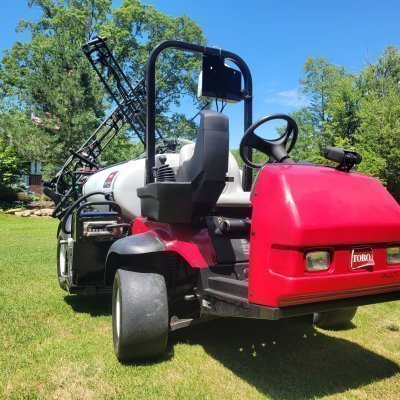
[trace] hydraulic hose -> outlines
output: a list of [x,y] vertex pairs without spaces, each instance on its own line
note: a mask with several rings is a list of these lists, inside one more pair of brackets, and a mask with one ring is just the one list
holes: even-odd
[[61,223],[61,229],[64,233],[69,234],[71,234],[71,231],[67,231],[66,228],[66,223],[73,210],[84,200],[91,196],[96,195],[104,195],[104,197],[108,196],[112,196],[112,194],[101,191],[96,191],[84,195],[82,196],[77,200],[68,208],[63,217]]

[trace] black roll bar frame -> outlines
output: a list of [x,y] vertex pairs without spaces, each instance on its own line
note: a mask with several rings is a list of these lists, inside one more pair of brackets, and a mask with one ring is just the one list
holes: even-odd
[[[153,49],[148,58],[146,69],[147,110],[146,115],[146,182],[150,183],[154,182],[153,169],[155,165],[155,159],[156,151],[155,147],[156,141],[156,126],[155,122],[156,112],[156,84],[155,79],[156,62],[160,53],[166,49],[171,48],[184,51],[206,55],[218,55],[233,62],[240,70],[242,74],[244,82],[244,91],[243,95],[244,105],[244,133],[252,123],[252,76],[249,68],[243,59],[234,53],[225,50],[174,40],[163,41]],[[245,191],[250,191],[252,184],[252,169],[244,165],[242,182],[242,186]],[[249,160],[252,160],[252,150],[248,146],[245,153]]]

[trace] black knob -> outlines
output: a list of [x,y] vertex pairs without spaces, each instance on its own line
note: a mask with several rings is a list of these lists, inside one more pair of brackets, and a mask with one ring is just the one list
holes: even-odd
[[160,155],[159,158],[159,160],[162,165],[167,161],[167,157],[164,155]]

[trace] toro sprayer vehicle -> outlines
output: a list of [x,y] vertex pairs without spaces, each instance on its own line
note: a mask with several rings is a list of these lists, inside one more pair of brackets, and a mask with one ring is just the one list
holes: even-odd
[[[58,231],[58,277],[61,287],[71,293],[95,293],[112,290],[112,316],[114,348],[119,360],[129,360],[156,357],[164,352],[169,332],[213,317],[237,317],[275,320],[300,315],[314,315],[314,322],[323,328],[351,321],[357,306],[400,299],[400,207],[377,179],[351,171],[362,159],[357,152],[332,147],[326,149],[325,156],[337,166],[324,166],[294,161],[288,156],[298,137],[298,126],[290,116],[279,114],[267,116],[252,123],[252,80],[249,68],[239,56],[228,51],[175,41],[164,41],[152,51],[148,60],[145,80],[132,85],[114,59],[103,38],[96,38],[84,46],[85,53],[118,106],[81,148],[74,152],[54,179],[46,184],[45,191],[57,204],[53,215],[61,220]],[[229,121],[227,115],[214,111],[201,111],[196,142],[164,138],[161,125],[156,127],[156,62],[160,53],[172,50],[201,54],[202,70],[199,81],[199,96],[244,104],[244,135],[240,144],[240,155],[246,165],[242,173],[229,149]],[[145,146],[145,156],[103,169],[99,168],[96,158],[124,124],[128,124]],[[272,120],[284,120],[286,128],[279,139],[267,140],[257,135],[256,129]],[[262,166],[252,162],[252,148],[268,156],[269,161]],[[252,169],[257,169],[257,176],[252,183]],[[113,89],[110,85],[111,78],[117,83]],[[228,59],[236,68],[226,65]]]

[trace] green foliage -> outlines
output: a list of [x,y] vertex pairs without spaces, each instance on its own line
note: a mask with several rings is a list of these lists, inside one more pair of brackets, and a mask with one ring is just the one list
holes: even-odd
[[328,118],[327,112],[328,108],[328,101],[330,96],[337,86],[337,83],[344,74],[344,69],[328,62],[323,58],[315,58],[311,57],[306,60],[303,70],[306,77],[299,82],[302,84],[302,89],[305,94],[309,95],[310,101],[309,111],[313,125],[317,132],[323,135],[325,130],[325,124]]
[[301,81],[302,89],[310,98],[310,106],[292,114],[299,123],[300,131],[299,143],[293,153],[293,157],[318,162],[324,162],[320,152],[326,145],[355,149],[363,155],[363,161],[357,170],[378,177],[399,200],[400,198],[400,54],[398,48],[392,46],[387,48],[377,61],[368,65],[358,74],[348,73],[344,68],[336,66],[321,58],[312,58],[307,60],[304,69],[306,77]]
[[0,208],[8,208],[10,204],[14,203],[17,199],[17,192],[12,185],[18,182],[21,169],[21,161],[18,156],[15,150],[11,147],[6,144],[1,135],[0,138]]
[[101,155],[102,164],[114,164],[122,161],[123,160],[127,160],[135,158],[144,152],[144,147],[141,142],[132,142],[129,137],[123,134],[118,134],[114,139]]
[[16,152],[12,147],[6,145],[1,136],[0,138],[0,190],[4,189],[17,182],[20,171],[20,161]]
[[68,154],[68,149],[77,147],[82,141],[95,127],[104,110],[103,92],[96,77],[92,73],[89,63],[85,60],[80,49],[83,42],[104,23],[110,2],[106,0],[62,1],[38,0],[29,2],[29,6],[37,6],[41,8],[42,14],[38,22],[20,21],[18,29],[29,30],[31,34],[31,40],[25,43],[16,42],[10,50],[5,51],[2,61],[2,68],[0,76],[0,95],[4,101],[1,115],[10,143],[14,145],[21,155],[31,159],[33,155],[43,160],[52,174]]
[[[184,40],[196,43],[205,43],[201,28],[187,17],[170,17],[136,0],[124,0],[120,7],[111,9],[111,0],[30,0],[27,5],[38,7],[42,12],[37,22],[21,21],[17,30],[29,30],[32,39],[24,43],[16,41],[10,50],[6,50],[0,64],[0,134],[25,159],[37,158],[43,160],[45,175],[51,176],[68,157],[68,148],[77,148],[99,123],[106,110],[111,107],[100,82],[81,51],[81,45],[97,34],[109,36],[109,45],[132,81],[143,77],[145,62],[151,49],[160,41],[166,39]],[[158,65],[158,108],[161,113],[173,107],[179,107],[183,93],[194,96],[196,85],[196,73],[200,65],[198,58],[175,52],[161,56]],[[120,161],[130,153],[135,154],[136,150],[128,151],[132,139],[127,131],[125,137],[117,140],[122,149],[115,146],[102,157],[103,161],[110,162]]]
[[[144,77],[146,61],[151,50],[160,42],[167,39],[182,40],[199,44],[205,44],[205,40],[200,26],[186,16],[171,17],[138,0],[124,0],[120,7],[111,10],[111,16],[101,30],[101,34],[110,37],[109,43],[117,55],[118,60],[123,64],[125,70],[138,77]],[[159,56],[156,73],[157,85],[157,104],[159,112],[166,112],[173,106],[179,107],[181,95],[191,95],[194,99],[197,88],[197,78],[201,64],[197,57],[189,57],[186,53],[179,51],[166,51]]]
[[15,204],[18,199],[18,194],[15,189],[9,186],[5,186],[7,187],[0,187],[0,207],[1,209],[5,209],[14,208]]
[[305,161],[305,160],[316,163],[322,163],[321,149],[317,139],[319,135],[316,128],[313,123],[313,119],[312,112],[307,108],[303,108],[291,114],[299,126],[299,133],[296,145],[292,151],[291,156],[294,159],[298,161]]
[[366,156],[372,160],[370,164],[364,162],[362,168],[366,170],[370,169],[386,184],[388,189],[400,200],[400,85],[400,53],[396,47],[388,47],[375,64],[371,64],[364,69],[361,74],[361,86],[363,90],[363,96],[361,100],[360,114],[360,121],[357,131],[357,144],[361,152],[365,149]]

